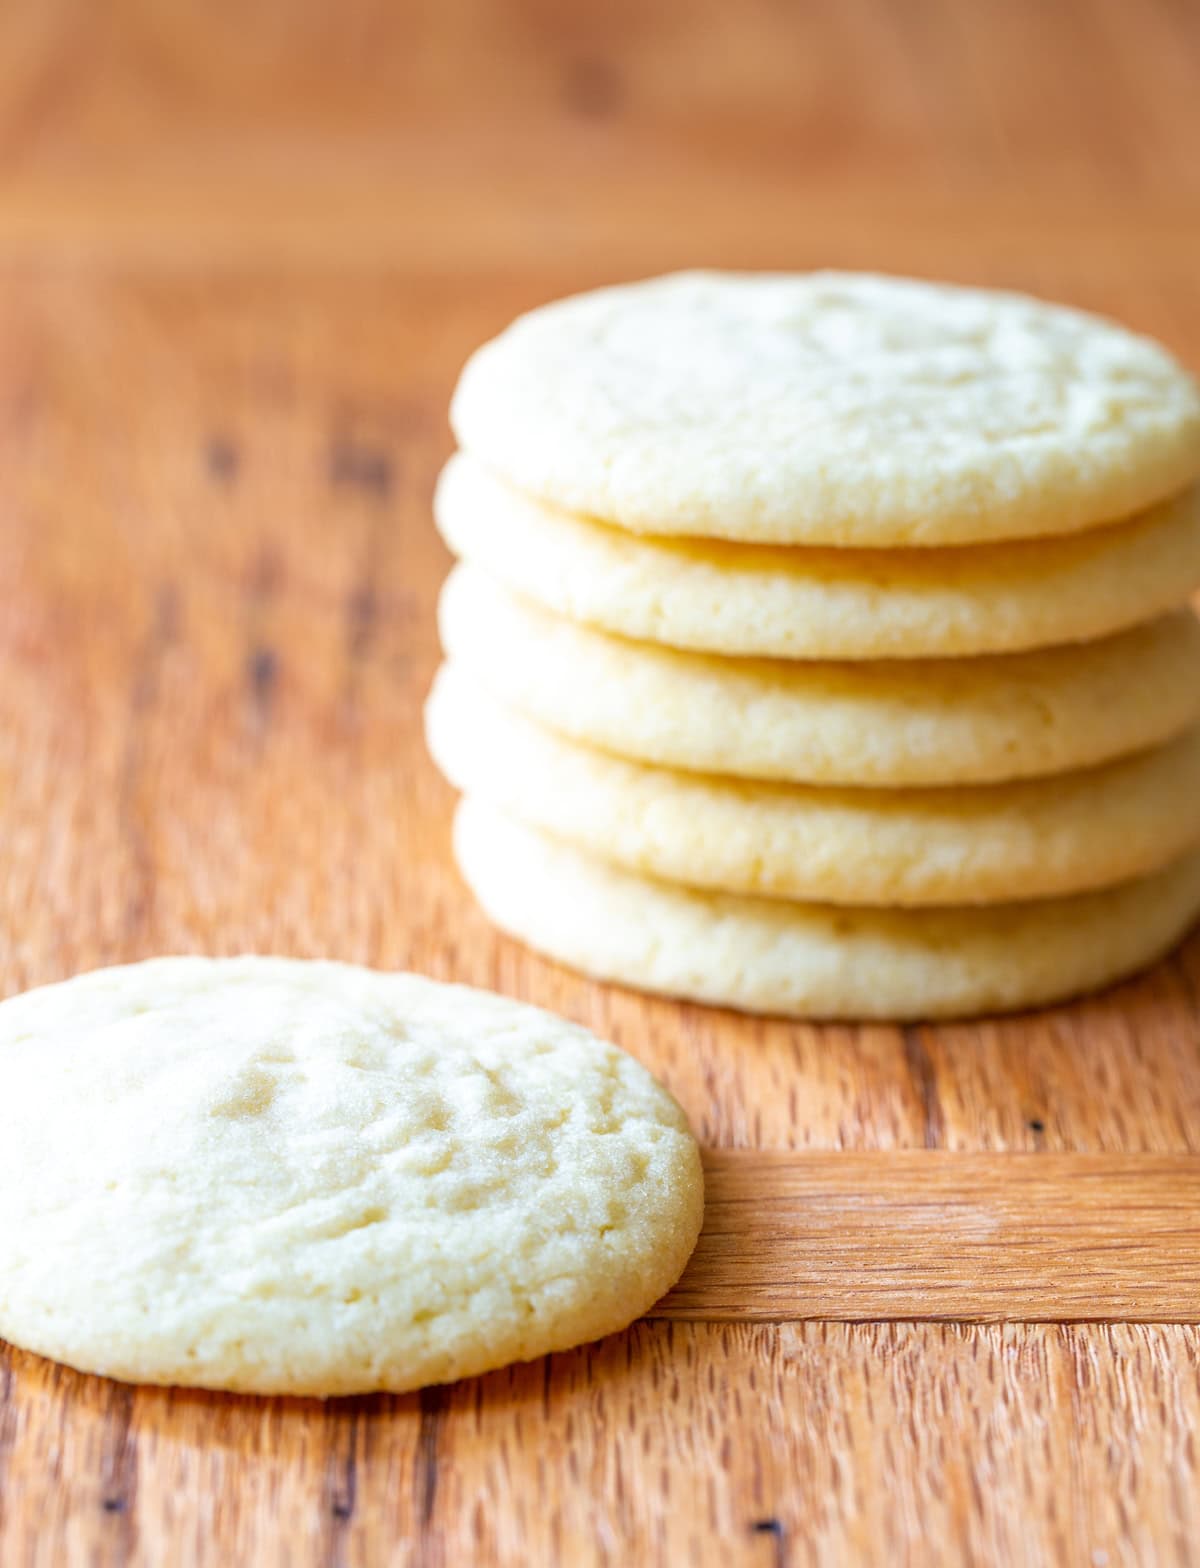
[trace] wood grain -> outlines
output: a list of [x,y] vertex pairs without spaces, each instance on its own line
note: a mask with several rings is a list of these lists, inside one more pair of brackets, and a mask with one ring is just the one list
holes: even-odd
[[419,1396],[312,1402],[232,1400],[103,1384],[15,1355],[6,1407],[5,1568],[48,1568],[98,1562],[226,1568],[230,1563],[455,1564],[470,1562],[614,1564],[731,1561],[754,1565],[987,1563],[1188,1564],[1200,1529],[1192,1434],[1200,1421],[1200,1335],[1180,1326],[1087,1325],[789,1324],[752,1326],[646,1323],[596,1346]]
[[[428,519],[432,481],[450,446],[444,410],[465,353],[520,309],[571,289],[678,265],[869,266],[1024,288],[1114,313],[1200,363],[1200,20],[1179,0],[810,0],[806,5],[446,0],[255,0],[220,8],[190,0],[27,0],[0,11],[0,947],[5,990],[157,951],[282,951],[415,967],[551,1005],[620,1041],[671,1084],[710,1151],[712,1205],[703,1249],[673,1305],[702,1283],[705,1315],[786,1308],[787,1322],[647,1322],[598,1346],[421,1396],[314,1404],[120,1388],[0,1347],[0,1562],[11,1565],[613,1563],[1148,1565],[1200,1562],[1200,1338],[1188,1323],[798,1322],[802,1313],[912,1312],[912,1269],[951,1313],[1075,1311],[1191,1317],[1200,1114],[1200,939],[1140,981],[1080,1005],[1021,1018],[943,1027],[808,1027],[656,1001],[589,984],[495,936],[461,890],[446,855],[450,798],[423,755],[419,708],[437,658],[431,606],[447,561]],[[747,1271],[735,1301],[726,1248]]]
[[919,1151],[804,1153],[712,1150],[706,1160],[706,1214],[702,1235],[684,1277],[651,1315],[701,1321],[845,1321],[955,1319],[1021,1321],[1200,1322],[1200,1160],[1193,1156],[972,1154]]

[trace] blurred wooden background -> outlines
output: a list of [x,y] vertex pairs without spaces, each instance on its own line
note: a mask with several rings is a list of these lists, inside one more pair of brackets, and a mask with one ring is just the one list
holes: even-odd
[[[258,948],[411,966],[529,996],[608,1032],[667,1078],[711,1148],[863,1158],[905,1149],[905,1172],[961,1155],[994,1186],[1009,1154],[1053,1154],[1056,1179],[1144,1158],[1148,1183],[1194,1182],[1200,1139],[1200,943],[1113,996],[1021,1020],[951,1028],[815,1028],[741,1019],[591,986],[493,936],[462,892],[447,859],[448,796],[423,755],[418,710],[436,660],[431,606],[446,560],[428,519],[432,479],[450,447],[443,414],[461,359],[518,309],[578,287],[686,264],[871,267],[1021,287],[1118,313],[1200,364],[1200,8],[1189,0],[512,0],[239,0],[13,0],[0,14],[0,932],[6,990],[155,951]],[[821,1301],[785,1321],[651,1320],[594,1348],[423,1396],[316,1404],[124,1389],[0,1348],[0,1562],[10,1564],[615,1563],[1139,1565],[1200,1562],[1200,1276],[1177,1226],[1174,1275],[1141,1298],[1127,1257],[1121,1322],[823,1322]],[[911,1268],[938,1273],[937,1213],[914,1238]]]

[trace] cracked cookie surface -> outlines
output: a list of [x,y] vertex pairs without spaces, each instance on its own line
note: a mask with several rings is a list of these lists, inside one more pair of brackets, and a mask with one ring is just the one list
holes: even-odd
[[259,1392],[330,1395],[442,1382],[577,1344],[626,1326],[675,1281],[697,1237],[703,1200],[698,1152],[678,1105],[632,1057],[554,1015],[480,991],[340,964],[248,957],[229,959],[169,958],[92,973],[0,1003],[0,1336],[79,1368],[126,1379]]
[[531,311],[474,354],[462,373],[451,410],[460,446],[518,488],[558,506],[639,532],[835,546],[942,545],[1067,533],[1129,516],[1184,488],[1200,475],[1200,391],[1163,347],[1101,318],[1024,296],[865,274],[749,274],[692,271],[576,296]]

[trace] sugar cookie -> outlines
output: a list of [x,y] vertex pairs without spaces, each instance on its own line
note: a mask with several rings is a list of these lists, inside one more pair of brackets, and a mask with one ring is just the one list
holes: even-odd
[[632,1057],[553,1015],[482,992],[337,964],[261,958],[168,958],[89,974],[0,1003],[0,1335],[78,1368],[130,1380],[271,1393],[334,1395],[446,1381],[576,1344],[622,1327],[649,1307],[679,1275],[699,1232],[703,1188],[697,1149],[677,1104]]
[[1155,870],[1200,842],[1200,729],[1170,744],[1096,769],[1012,784],[924,790],[859,790],[745,782],[636,764],[565,740],[498,702],[451,665],[438,673],[426,710],[426,734],[432,756],[453,786],[605,860],[646,875],[721,891],[847,904],[902,905],[968,904],[1060,895],[1108,885]]
[[758,546],[723,541],[643,537],[557,510],[513,490],[461,453],[444,468],[434,500],[441,535],[456,554],[544,607],[572,619],[629,637],[692,650],[746,656],[818,659],[921,658],[1007,652],[1106,636],[1183,604],[1200,582],[1200,490],[1192,489],[1131,520],[1061,538],[930,550],[847,550]]
[[1146,879],[1066,899],[962,909],[906,910],[853,909],[694,892],[618,870],[467,798],[460,804],[455,825],[456,854],[466,881],[492,922],[543,953],[599,979],[747,1011],[828,1018],[928,1018],[1023,1009],[1069,998],[1128,976],[1169,950],[1200,912],[1200,852]]
[[826,273],[788,275],[690,272],[597,291],[534,309],[476,352],[464,369],[452,404],[452,421],[461,446],[515,486],[560,507],[640,532],[840,546],[942,545],[1067,533],[1132,515],[1186,487],[1200,477],[1200,393],[1191,377],[1158,344],[1095,316],[1018,295],[869,275]]
[[885,787],[995,782],[1090,766],[1164,741],[1200,718],[1200,622],[1186,610],[1104,640],[1056,649],[975,659],[857,664],[723,659],[638,643],[575,625],[514,595],[473,568],[457,567],[443,589],[440,617],[443,644],[449,656],[506,703],[568,737],[636,760],[698,771],[795,782]]

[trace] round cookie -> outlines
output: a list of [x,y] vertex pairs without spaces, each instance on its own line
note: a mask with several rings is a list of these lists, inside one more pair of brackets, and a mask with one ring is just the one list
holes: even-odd
[[513,485],[554,505],[640,532],[797,544],[871,547],[955,544],[1066,533],[1131,515],[1190,485],[1200,474],[1200,391],[1162,347],[1100,318],[1021,296],[878,276],[829,273],[790,275],[693,272],[602,290],[549,304],[518,319],[468,361],[453,399],[451,420],[462,447]]
[[1200,581],[1200,490],[1194,488],[1128,521],[1056,539],[929,550],[847,550],[745,545],[725,541],[642,537],[549,507],[511,488],[464,454],[456,454],[440,475],[434,511],[443,537],[456,554],[549,610],[614,633],[685,649],[745,656],[821,659],[916,658],[1014,651],[1105,636],[1183,604]]
[[454,787],[591,854],[638,873],[719,891],[835,903],[902,906],[998,902],[1061,895],[1109,885],[1159,868],[1200,842],[1200,728],[1167,746],[1092,770],[1009,785],[923,790],[826,789],[741,782],[631,763],[560,738],[493,699],[452,665],[440,669],[426,707],[426,735],[433,758]]
[[81,1369],[137,1381],[270,1393],[329,1395],[417,1388],[558,1350],[621,1328],[650,1306],[680,1274],[701,1225],[702,1180],[697,1149],[676,1102],[630,1056],[555,1016],[487,993],[343,965],[263,958],[173,958],[91,973],[0,1004],[0,1336]]
[[448,656],[503,701],[565,736],[636,760],[688,770],[805,783],[888,787],[997,782],[1090,766],[1164,741],[1200,718],[1200,622],[1187,610],[1105,640],[1055,649],[966,660],[829,663],[724,659],[637,643],[583,627],[538,608],[471,568],[459,566],[444,584],[440,608],[441,636]]
[[1200,913],[1200,852],[1144,880],[1066,899],[968,909],[907,910],[847,909],[691,891],[620,871],[469,799],[460,803],[455,824],[455,851],[465,880],[494,924],[545,954],[599,979],[745,1011],[819,1018],[931,1018],[1016,1010],[1066,999],[1130,975],[1168,951]]

